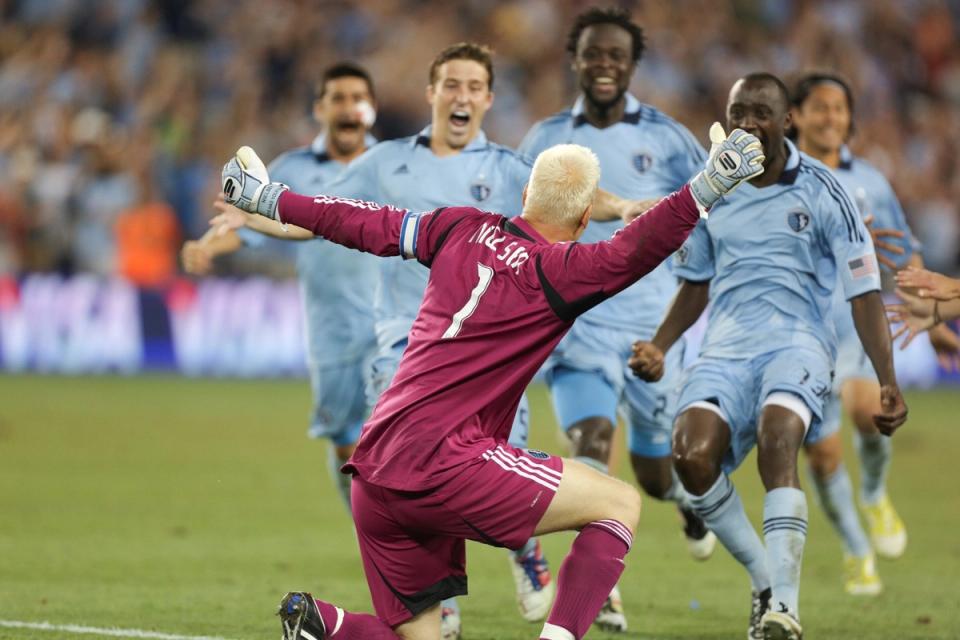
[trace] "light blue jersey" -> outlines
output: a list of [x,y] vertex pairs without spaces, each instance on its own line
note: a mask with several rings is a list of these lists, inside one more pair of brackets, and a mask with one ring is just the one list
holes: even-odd
[[[900,230],[904,235],[903,239],[889,238],[887,241],[904,249],[904,255],[886,254],[900,268],[905,267],[913,253],[919,246],[906,222],[905,215],[893,190],[886,178],[874,167],[861,158],[854,157],[846,146],[841,149],[841,163],[833,173],[853,197],[861,216],[874,215],[874,228]],[[844,380],[853,377],[875,379],[875,373],[863,349],[855,329],[849,305],[838,288],[834,298],[834,320],[837,332],[839,348],[837,363],[837,385],[841,384]]]
[[701,355],[732,359],[752,357],[793,345],[823,350],[833,359],[836,353],[836,338],[833,329],[832,298],[835,287],[840,287],[846,300],[880,288],[880,277],[872,241],[852,199],[827,166],[798,151],[788,140],[789,158],[779,183],[760,189],[746,182],[712,209],[708,219],[700,223],[675,257],[675,271],[679,277],[692,281],[710,281],[710,315]]
[[727,472],[736,468],[755,444],[758,419],[764,402],[773,392],[785,392],[799,397],[813,413],[807,437],[813,442],[820,437],[831,389],[836,348],[832,304],[834,288],[841,288],[846,300],[880,288],[880,277],[872,241],[851,197],[825,165],[800,152],[788,141],[788,159],[779,183],[759,189],[746,182],[712,208],[708,219],[700,223],[675,257],[676,274],[689,281],[710,281],[710,313],[700,357],[686,373],[678,405],[681,411],[699,401],[717,405],[731,431],[731,443],[723,464]]
[[[687,129],[655,108],[641,103],[633,95],[627,94],[624,116],[620,122],[601,130],[588,123],[583,115],[584,97],[580,96],[572,108],[545,119],[534,126],[521,144],[520,151],[532,159],[546,149],[557,144],[574,143],[588,147],[597,154],[601,169],[600,188],[630,200],[662,197],[678,189],[703,168],[706,156],[700,144]],[[635,339],[652,337],[676,289],[676,279],[671,275],[669,265],[665,263],[627,289],[590,310],[576,321],[582,324],[596,324],[612,328],[629,330]],[[608,239],[623,226],[622,221],[599,222],[591,221],[581,238],[581,242],[595,242]]]
[[[297,270],[303,296],[309,347],[308,357],[312,362],[326,365],[356,360],[369,351],[373,325],[373,297],[377,281],[377,257],[343,247],[323,239],[297,242]],[[285,183],[296,193],[318,194],[346,168],[345,164],[331,159],[326,152],[325,137],[321,135],[308,147],[301,147],[281,154],[267,167],[271,179]],[[248,230],[241,230],[241,236],[245,243],[256,244],[264,237]],[[375,139],[368,138],[368,145],[376,144]]]
[[[414,136],[380,143],[355,160],[326,190],[330,194],[392,205],[413,211],[427,211],[446,206],[471,206],[510,216],[520,215],[522,208],[521,195],[533,165],[511,149],[488,141],[482,130],[459,154],[439,158],[430,148],[430,126]],[[430,271],[415,261],[404,261],[399,258],[378,258],[380,278],[374,303],[377,338],[381,348],[390,347],[405,340],[416,317]]]
[[[375,354],[376,346],[373,317],[373,302],[377,279],[377,256],[349,249],[323,239],[296,242],[297,268],[304,308],[307,339],[307,362],[313,394],[310,436],[327,437],[340,447],[357,442],[367,409],[365,389],[366,373]],[[271,179],[285,183],[296,193],[318,194],[347,166],[327,155],[325,137],[321,134],[309,146],[291,150],[278,156],[267,168]],[[245,228],[238,231],[245,244],[258,245],[266,237]],[[377,141],[368,135],[366,143],[370,147]]]

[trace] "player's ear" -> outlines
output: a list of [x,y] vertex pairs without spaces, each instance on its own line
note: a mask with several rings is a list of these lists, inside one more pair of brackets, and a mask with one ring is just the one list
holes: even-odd
[[525,183],[525,184],[522,190],[521,198],[521,202],[522,208],[525,207],[527,196],[528,187],[529,183]]
[[326,125],[325,118],[324,109],[322,99],[318,98],[314,100],[312,108],[312,115],[315,122],[319,124]]
[[432,106],[434,102],[435,98],[435,92],[433,84],[428,84],[426,88],[425,96],[426,102]]
[[593,204],[592,203],[587,205],[581,216],[575,235],[574,239],[578,239],[585,230],[591,218]]

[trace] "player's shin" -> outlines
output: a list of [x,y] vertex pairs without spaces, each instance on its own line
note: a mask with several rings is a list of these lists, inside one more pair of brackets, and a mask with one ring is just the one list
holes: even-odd
[[773,596],[771,605],[772,609],[798,617],[798,603],[802,557],[805,544],[808,519],[806,497],[801,490],[790,487],[779,487],[768,492],[764,501],[764,513],[763,528],[767,551],[767,565],[770,575]]
[[700,496],[691,495],[691,503],[698,514],[726,548],[745,568],[749,574],[753,590],[760,593],[770,587],[770,578],[767,570],[765,549],[758,535],[747,517],[741,500],[735,488],[726,475],[722,472],[716,481],[707,492]]
[[853,489],[849,474],[842,462],[835,470],[822,477],[811,471],[812,483],[816,490],[818,499],[825,514],[833,527],[842,539],[846,553],[855,557],[864,557],[871,553],[870,544],[859,520],[853,497]]
[[557,597],[547,621],[540,636],[541,640],[578,640],[584,636],[593,622],[624,569],[624,558],[632,544],[633,536],[628,528],[616,520],[602,520],[586,525],[575,539],[569,554],[561,566],[557,579]]

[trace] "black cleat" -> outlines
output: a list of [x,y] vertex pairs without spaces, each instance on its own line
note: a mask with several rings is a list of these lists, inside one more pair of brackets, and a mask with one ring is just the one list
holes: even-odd
[[750,619],[747,638],[750,640],[764,640],[764,635],[762,619],[765,614],[770,610],[770,601],[772,597],[772,590],[768,588],[760,592],[752,591],[752,598]]
[[701,561],[709,559],[715,550],[717,538],[707,527],[703,520],[691,509],[678,507],[678,511],[682,517],[684,525],[683,530],[687,541],[689,554],[696,560]]
[[304,592],[290,592],[285,595],[281,601],[277,614],[281,617],[283,640],[324,640],[326,636],[326,630],[315,601],[311,594]]

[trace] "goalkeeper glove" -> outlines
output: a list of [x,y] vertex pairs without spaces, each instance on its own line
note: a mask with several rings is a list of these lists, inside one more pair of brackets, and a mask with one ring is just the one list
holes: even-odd
[[701,211],[707,210],[721,198],[732,191],[744,181],[752,179],[762,174],[764,170],[763,165],[765,158],[760,141],[754,136],[740,129],[736,129],[726,136],[721,125],[715,122],[710,130],[711,150],[704,170],[697,174],[690,182],[691,192]]
[[289,188],[282,183],[270,182],[266,167],[254,150],[247,146],[243,146],[237,152],[224,166],[222,172],[222,188],[226,202],[248,212],[262,215],[272,219],[278,219],[277,205],[280,195]]

